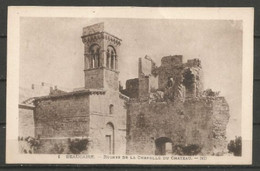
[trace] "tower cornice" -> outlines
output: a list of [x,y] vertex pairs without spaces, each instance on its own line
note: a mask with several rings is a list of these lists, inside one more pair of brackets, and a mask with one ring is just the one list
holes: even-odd
[[118,74],[121,73],[117,70],[112,69],[105,67],[97,67],[99,68],[94,68],[84,69],[84,71],[88,71],[92,70],[103,69],[107,70],[112,71]]
[[102,40],[106,40],[113,43],[118,46],[122,44],[121,43],[122,40],[115,36],[111,34],[104,31],[100,32],[98,32],[91,34],[81,36],[83,43],[90,44],[95,41]]

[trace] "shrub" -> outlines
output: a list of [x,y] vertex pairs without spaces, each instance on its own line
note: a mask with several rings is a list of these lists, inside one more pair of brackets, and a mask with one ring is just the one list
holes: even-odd
[[27,137],[18,137],[19,144],[19,148],[21,148],[21,152],[24,153],[30,153],[30,154],[34,153],[35,150],[39,149],[41,145],[40,140],[40,139],[29,136]]
[[202,147],[196,144],[192,144],[185,146],[181,145],[175,146],[175,153],[179,155],[185,155],[189,156],[198,155],[201,151]]
[[242,139],[240,135],[239,137],[235,137],[235,140],[231,140],[228,145],[227,147],[229,152],[229,153],[233,153],[235,157],[236,156],[241,156],[242,152]]
[[82,151],[87,150],[87,145],[89,141],[88,139],[72,139],[74,140],[68,139],[68,143],[70,152],[74,154],[80,154]]
[[51,150],[51,154],[62,154],[64,152],[64,148],[65,148],[63,144],[59,143],[60,144],[55,143],[53,148]]

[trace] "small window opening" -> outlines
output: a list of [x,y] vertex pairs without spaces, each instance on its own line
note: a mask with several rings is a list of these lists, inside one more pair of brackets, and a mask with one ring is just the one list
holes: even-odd
[[112,104],[110,104],[109,109],[109,114],[113,114],[114,112],[114,105]]

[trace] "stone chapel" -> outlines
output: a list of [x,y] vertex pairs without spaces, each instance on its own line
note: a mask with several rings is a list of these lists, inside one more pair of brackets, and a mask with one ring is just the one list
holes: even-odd
[[[104,23],[100,23],[83,28],[82,41],[84,45],[84,65],[85,85],[83,89],[67,92],[53,90],[48,96],[34,97],[32,106],[34,122],[34,136],[39,138],[42,146],[34,153],[53,153],[53,148],[61,147],[64,149],[68,148],[68,141],[75,139],[88,139],[87,148],[79,153],[98,154],[123,154],[156,155],[223,155],[226,151],[226,128],[229,118],[229,107],[224,97],[220,96],[218,92],[203,89],[203,79],[202,65],[200,59],[191,59],[185,63],[181,55],[168,56],[162,57],[160,67],[148,56],[139,59],[138,77],[127,80],[125,90],[119,84],[119,61],[124,58],[120,53],[121,39],[107,32]],[[66,153],[66,150],[61,150],[60,153]]]

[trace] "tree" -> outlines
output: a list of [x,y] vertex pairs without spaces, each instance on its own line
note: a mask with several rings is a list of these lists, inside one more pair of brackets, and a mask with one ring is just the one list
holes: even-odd
[[242,139],[240,135],[239,137],[235,137],[235,140],[231,140],[229,143],[227,147],[229,152],[229,153],[233,153],[235,157],[236,156],[241,156],[242,150]]

